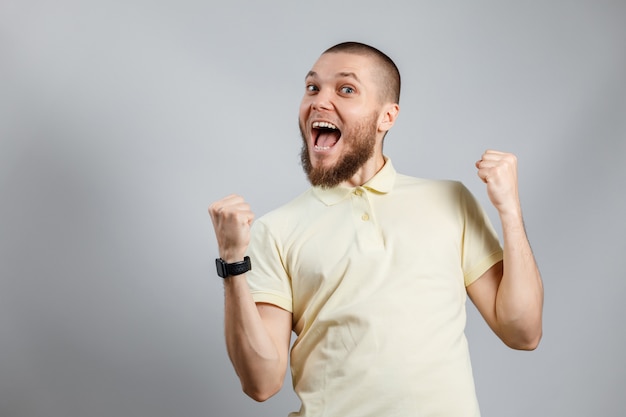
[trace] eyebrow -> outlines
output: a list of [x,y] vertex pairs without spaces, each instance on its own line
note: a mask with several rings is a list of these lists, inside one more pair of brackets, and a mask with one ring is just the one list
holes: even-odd
[[[356,73],[352,72],[340,72],[336,74],[336,78],[352,78],[358,82],[360,82],[360,80]],[[314,71],[310,70],[307,74],[305,78],[305,80],[309,78],[309,77],[316,78],[318,77],[318,74]]]

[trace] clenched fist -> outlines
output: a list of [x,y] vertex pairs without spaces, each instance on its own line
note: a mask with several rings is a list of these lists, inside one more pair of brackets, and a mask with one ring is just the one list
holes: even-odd
[[508,153],[491,150],[487,150],[482,156],[481,160],[477,161],[475,165],[478,169],[477,173],[481,180],[487,184],[487,192],[490,200],[500,214],[508,214],[521,215],[518,189],[517,168],[517,159],[515,155]]
[[235,195],[230,195],[210,205],[208,210],[212,220],[218,244],[220,257],[228,263],[242,261],[250,241],[250,227],[254,219],[254,215],[249,206],[241,196]]

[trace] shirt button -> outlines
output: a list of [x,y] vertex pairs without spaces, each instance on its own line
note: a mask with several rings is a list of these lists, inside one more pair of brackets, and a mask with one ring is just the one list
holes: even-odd
[[356,189],[354,193],[356,194],[354,195],[361,196],[363,193],[364,192],[360,189]]
[[368,221],[369,219],[369,215],[366,213],[364,213],[361,217],[363,221]]

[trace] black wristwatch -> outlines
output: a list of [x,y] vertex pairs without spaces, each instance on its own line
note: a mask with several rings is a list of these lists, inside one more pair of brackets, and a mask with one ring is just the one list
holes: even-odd
[[245,256],[243,261],[232,263],[226,263],[223,259],[219,258],[216,259],[216,263],[217,273],[220,277],[225,278],[232,276],[239,275],[251,270],[251,264],[249,256]]

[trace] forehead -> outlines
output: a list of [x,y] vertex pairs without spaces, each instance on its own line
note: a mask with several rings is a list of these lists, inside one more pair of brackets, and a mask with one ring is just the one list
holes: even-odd
[[346,76],[351,76],[362,82],[372,82],[372,69],[375,63],[373,57],[365,55],[341,52],[329,52],[321,55],[319,59],[316,61],[308,75],[312,75],[323,78],[334,78]]

